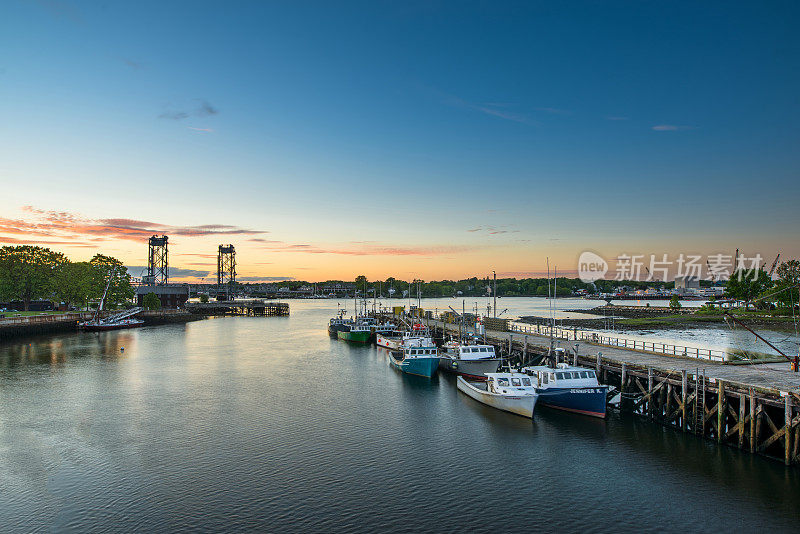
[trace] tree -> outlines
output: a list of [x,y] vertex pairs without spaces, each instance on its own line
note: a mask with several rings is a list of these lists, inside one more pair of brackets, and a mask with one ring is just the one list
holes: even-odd
[[24,310],[28,312],[31,300],[49,297],[53,290],[54,272],[60,265],[68,262],[68,258],[62,254],[43,247],[27,245],[19,246],[5,246],[0,249],[0,298],[7,299],[20,299],[24,304]]
[[115,258],[101,254],[97,254],[90,260],[90,264],[96,269],[99,274],[100,286],[100,295],[108,282],[109,277],[111,277],[111,283],[106,298],[106,305],[113,307],[129,300],[134,297],[134,290],[131,284],[131,277],[123,263]]
[[682,306],[679,299],[678,295],[672,295],[670,299],[669,306],[672,309],[680,309]]
[[72,303],[81,307],[86,307],[91,299],[99,298],[102,294],[103,281],[100,277],[99,272],[88,262],[67,262],[58,266],[54,271],[53,288],[55,296],[69,307]]
[[199,299],[201,303],[207,303],[209,302],[209,298],[208,294],[200,294]]
[[142,302],[144,307],[149,310],[157,310],[161,308],[161,302],[155,293],[151,292],[145,295]]
[[798,285],[800,285],[800,260],[793,259],[780,264],[776,271],[778,278],[775,289],[776,293],[775,297],[782,305],[787,307],[798,304],[800,300]]
[[727,283],[726,290],[727,295],[738,300],[744,301],[748,310],[753,300],[772,285],[772,281],[767,273],[762,269],[757,270],[753,269],[747,270],[739,269],[733,273]]

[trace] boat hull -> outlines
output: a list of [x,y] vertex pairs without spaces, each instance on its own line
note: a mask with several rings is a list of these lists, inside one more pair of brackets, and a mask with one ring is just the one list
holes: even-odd
[[394,353],[390,353],[390,361],[393,366],[403,372],[409,374],[431,378],[438,368],[439,361],[439,357],[423,358],[398,358]]
[[503,411],[529,418],[533,417],[538,395],[525,395],[515,396],[494,394],[473,385],[462,377],[460,375],[457,379],[457,388],[468,396],[481,403]]
[[596,386],[594,387],[570,388],[550,388],[537,390],[540,398],[539,402],[542,406],[585,415],[601,418],[606,417],[606,394],[608,390],[608,386]]
[[330,325],[328,326],[328,330],[329,336],[333,337],[337,337],[338,336],[338,332],[346,329],[346,325],[336,324],[338,325]]
[[401,348],[402,340],[400,337],[386,336],[382,334],[376,334],[376,344],[379,346],[394,350],[397,350]]
[[338,339],[341,340],[358,343],[369,343],[371,334],[369,331],[355,331],[357,332],[340,330],[337,334]]
[[144,321],[140,321],[136,322],[119,324],[79,324],[79,329],[90,332],[95,332],[116,330],[141,327],[144,325]]
[[440,358],[439,367],[444,371],[452,373],[468,378],[479,380],[486,380],[486,373],[496,373],[500,364],[500,359],[465,360],[452,358],[444,356]]

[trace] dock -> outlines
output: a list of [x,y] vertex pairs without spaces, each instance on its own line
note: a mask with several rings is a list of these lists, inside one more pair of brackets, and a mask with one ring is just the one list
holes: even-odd
[[205,303],[197,302],[190,302],[185,305],[187,311],[194,314],[210,316],[215,315],[252,316],[271,316],[282,317],[289,316],[289,303],[271,301],[259,299],[211,301]]
[[[564,361],[595,370],[601,383],[610,386],[608,400],[610,409],[635,415],[684,433],[691,433],[713,442],[782,461],[787,465],[800,465],[800,373],[791,371],[788,362],[778,364],[772,363],[735,364],[716,358],[690,357],[684,353],[671,355],[652,349],[609,346],[581,338],[577,354],[574,340],[554,339],[555,348],[564,348]],[[495,346],[514,365],[530,365],[549,358],[550,337],[530,332],[508,331],[515,327],[509,324],[507,331],[485,330],[486,342]],[[425,322],[436,336],[458,335],[459,325],[427,317]]]

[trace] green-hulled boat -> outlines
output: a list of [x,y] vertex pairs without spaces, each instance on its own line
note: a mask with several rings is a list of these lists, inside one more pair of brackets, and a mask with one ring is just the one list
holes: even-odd
[[338,339],[341,340],[360,343],[369,343],[371,339],[372,333],[371,327],[368,325],[361,324],[352,326],[348,329],[342,329],[337,332]]

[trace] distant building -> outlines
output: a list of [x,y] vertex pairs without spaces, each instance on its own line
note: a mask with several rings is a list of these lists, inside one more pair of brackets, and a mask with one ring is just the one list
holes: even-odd
[[138,306],[144,306],[143,301],[145,296],[150,293],[154,293],[159,299],[161,303],[161,307],[167,309],[175,309],[183,307],[189,298],[189,288],[188,284],[167,284],[165,285],[141,285],[136,288],[136,300]]
[[693,276],[680,276],[675,278],[675,292],[678,294],[682,294],[693,293],[698,291],[700,287],[698,278]]

